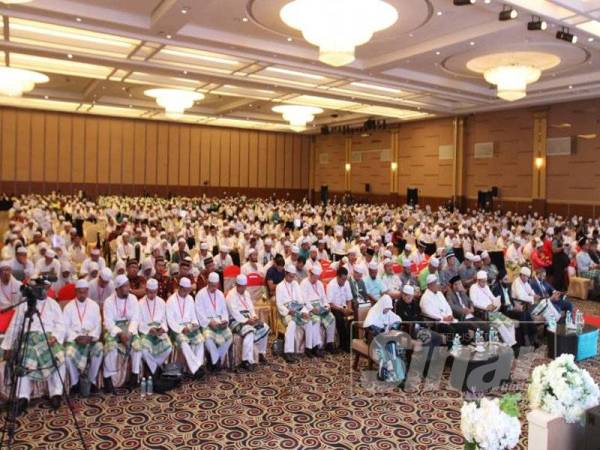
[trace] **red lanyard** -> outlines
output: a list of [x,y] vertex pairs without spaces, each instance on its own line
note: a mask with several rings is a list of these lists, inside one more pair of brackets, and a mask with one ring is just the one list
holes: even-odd
[[244,295],[240,295],[238,292],[238,296],[239,298],[241,303],[242,303],[246,310],[249,310],[249,308]]
[[217,298],[216,291],[212,296],[211,294],[207,289],[207,292],[213,308],[213,312],[216,313],[217,311],[216,296]]
[[184,320],[184,316],[186,307],[185,297],[183,300],[183,306],[182,306],[180,301],[181,299],[178,294],[177,296],[176,294],[178,306],[179,307],[180,315],[181,319]]
[[83,314],[80,313],[79,306],[79,300],[76,300],[76,308],[80,323],[81,327],[83,327],[83,322],[85,318],[87,307],[87,300],[85,303]]
[[[121,313],[121,317],[125,317],[126,319],[127,313],[127,297],[124,301],[124,306]],[[118,302],[119,298],[118,297],[116,302],[114,303],[118,313]]]
[[153,300],[153,308],[151,312],[149,304],[150,300],[151,299],[146,298],[146,303],[149,315],[151,315],[151,322],[154,322],[154,318],[156,306],[156,299]]
[[320,293],[316,286],[317,286],[317,285],[316,281],[315,283],[311,283],[311,285],[314,291],[319,299],[321,298]]

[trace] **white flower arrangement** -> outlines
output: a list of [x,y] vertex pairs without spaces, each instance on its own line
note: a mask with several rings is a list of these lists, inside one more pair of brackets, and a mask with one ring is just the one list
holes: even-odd
[[550,414],[561,416],[568,423],[582,422],[585,417],[585,411],[600,404],[600,390],[588,372],[575,364],[573,354],[564,354],[548,364],[539,366],[534,369],[532,375],[532,380],[528,388],[528,395],[531,409],[540,409]]
[[506,395],[502,400],[482,398],[478,401],[464,403],[461,410],[461,431],[466,442],[465,449],[472,450],[478,449],[483,450],[502,450],[511,449],[517,446],[521,430],[518,408],[519,395]]

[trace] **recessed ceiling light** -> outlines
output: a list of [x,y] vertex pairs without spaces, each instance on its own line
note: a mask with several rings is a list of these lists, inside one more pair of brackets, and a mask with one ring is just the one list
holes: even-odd
[[166,37],[168,39],[172,39],[172,35],[170,34],[166,34],[165,38]]
[[409,37],[413,38],[411,37],[414,37],[414,35],[415,34],[411,33],[410,32]]
[[293,40],[293,38],[292,37],[288,37],[287,40],[288,42],[292,42]]
[[243,17],[242,20],[244,22],[248,22],[249,19],[247,17]]
[[50,98],[46,95],[46,96],[43,97],[46,99]]
[[440,55],[442,53],[440,51],[436,51],[436,55]]
[[184,75],[187,75],[188,73],[187,69],[186,71],[185,69],[183,72]]
[[594,38],[593,37],[589,37],[588,40],[588,42],[593,42],[594,40]]
[[187,7],[185,7],[181,9],[181,13],[185,15],[186,14],[189,12],[189,8]]
[[72,54],[68,54],[67,56],[70,60],[71,58],[72,60],[73,56]]
[[437,11],[436,15],[437,14],[439,16],[440,16],[444,13],[441,11]]
[[82,22],[82,18],[78,17],[77,16],[75,20],[78,22]]
[[470,46],[474,46],[475,44],[474,40],[473,42],[472,40],[470,43]]
[[569,89],[573,89],[573,86],[571,85],[568,86]]

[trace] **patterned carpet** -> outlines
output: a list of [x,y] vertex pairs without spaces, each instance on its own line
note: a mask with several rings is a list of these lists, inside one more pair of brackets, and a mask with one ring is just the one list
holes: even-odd
[[[413,392],[406,393],[396,388],[373,394],[364,372],[352,372],[350,355],[336,355],[317,361],[303,358],[300,364],[287,366],[278,358],[271,358],[270,365],[250,374],[223,373],[210,376],[202,382],[188,382],[168,395],[155,395],[142,399],[139,394],[120,390],[118,396],[97,395],[88,399],[74,399],[88,448],[102,450],[131,449],[253,449],[384,449],[439,450],[462,449],[463,443],[460,431],[460,409],[463,399],[461,393],[449,387],[446,373],[440,386],[421,385]],[[45,400],[31,406],[28,414],[20,419],[15,449],[81,449],[68,409],[64,406],[57,412],[50,411]],[[520,365],[513,375],[512,390],[524,390],[531,366]],[[593,360],[582,364],[600,381],[600,362]],[[532,356],[533,366],[545,361],[543,346]],[[524,422],[519,449],[527,449],[527,428]],[[521,412],[527,412],[526,403],[523,399]]]

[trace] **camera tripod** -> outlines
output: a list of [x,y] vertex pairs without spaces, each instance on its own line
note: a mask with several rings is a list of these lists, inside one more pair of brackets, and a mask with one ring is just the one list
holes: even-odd
[[[52,366],[58,375],[62,388],[63,396],[72,416],[77,431],[81,446],[84,450],[88,449],[83,436],[80,426],[76,417],[74,408],[68,395],[68,391],[54,355],[45,330],[41,315],[37,308],[37,300],[35,296],[30,294],[25,294],[26,299],[14,305],[4,309],[3,312],[18,308],[21,304],[26,304],[27,308],[22,322],[20,326],[18,337],[11,353],[11,357],[7,364],[10,375],[10,393],[7,402],[7,410],[4,425],[0,439],[0,450],[4,448],[11,449],[14,443],[17,426],[17,416],[19,412],[17,393],[19,378],[27,374],[27,370],[24,366],[24,360],[27,352],[28,338],[34,318],[38,318],[46,344],[51,355]],[[12,320],[18,320],[18,310]],[[7,441],[5,445],[5,437],[7,437]]]

